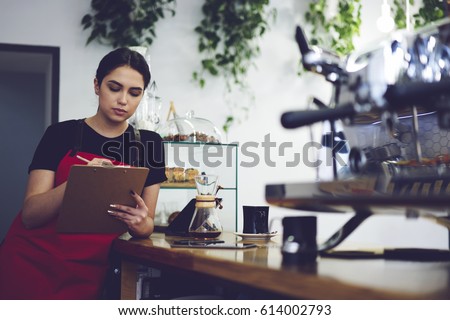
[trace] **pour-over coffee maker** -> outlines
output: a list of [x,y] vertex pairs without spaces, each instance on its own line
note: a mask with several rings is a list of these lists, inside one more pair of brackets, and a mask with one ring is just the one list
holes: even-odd
[[222,227],[219,217],[216,211],[218,206],[222,210],[221,199],[216,198],[216,194],[220,188],[218,185],[218,176],[214,175],[202,175],[194,176],[197,190],[195,209],[189,228],[189,234],[195,238],[203,239],[216,238],[222,233]]

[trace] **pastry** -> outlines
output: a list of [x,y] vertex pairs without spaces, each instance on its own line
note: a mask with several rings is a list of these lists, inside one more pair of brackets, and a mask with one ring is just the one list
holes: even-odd
[[193,168],[189,168],[185,170],[185,177],[187,181],[191,182],[195,182],[195,176],[198,175],[199,175],[199,171],[197,169]]
[[165,173],[167,178],[166,182],[173,182],[174,180],[174,168],[168,167],[165,168]]
[[184,168],[179,167],[175,167],[173,173],[173,181],[176,182],[183,182],[185,181],[185,177]]

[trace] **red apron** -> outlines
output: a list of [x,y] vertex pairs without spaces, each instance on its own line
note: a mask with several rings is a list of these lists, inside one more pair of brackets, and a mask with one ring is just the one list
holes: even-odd
[[[99,299],[108,266],[108,258],[111,242],[120,234],[72,234],[56,233],[56,218],[40,228],[26,230],[22,224],[20,212],[13,222],[0,249],[0,299]],[[59,164],[55,178],[55,187],[63,183],[67,180],[70,168],[74,164],[86,164],[73,156],[69,156],[69,151]],[[82,152],[77,152],[81,156],[90,160],[99,156]]]

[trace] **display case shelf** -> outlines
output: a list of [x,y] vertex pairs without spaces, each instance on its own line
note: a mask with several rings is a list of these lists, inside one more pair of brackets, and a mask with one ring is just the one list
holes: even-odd
[[[169,215],[176,211],[181,211],[188,202],[196,196],[195,182],[191,182],[194,175],[203,173],[217,175],[221,188],[217,195],[222,201],[224,208],[218,212],[224,231],[237,231],[238,180],[238,144],[198,143],[191,142],[163,141],[164,147],[166,163],[166,174],[169,180],[162,183],[156,211],[155,221],[156,225],[166,225]],[[187,177],[189,173],[189,180]]]

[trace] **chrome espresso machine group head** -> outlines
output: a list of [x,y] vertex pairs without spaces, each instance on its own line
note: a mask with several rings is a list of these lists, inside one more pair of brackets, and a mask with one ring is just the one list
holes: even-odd
[[301,28],[297,26],[296,37],[302,56],[302,62],[305,69],[323,75],[333,86],[333,96],[329,106],[320,102],[318,110],[303,110],[287,112],[282,115],[281,122],[285,128],[295,128],[323,121],[342,121],[346,140],[351,148],[348,165],[352,174],[356,176],[374,175],[379,177],[379,188],[386,189],[391,182],[407,179],[420,180],[450,180],[449,166],[450,128],[450,20],[446,19],[436,24],[414,32],[396,31],[375,46],[340,59],[337,55],[309,45]]

